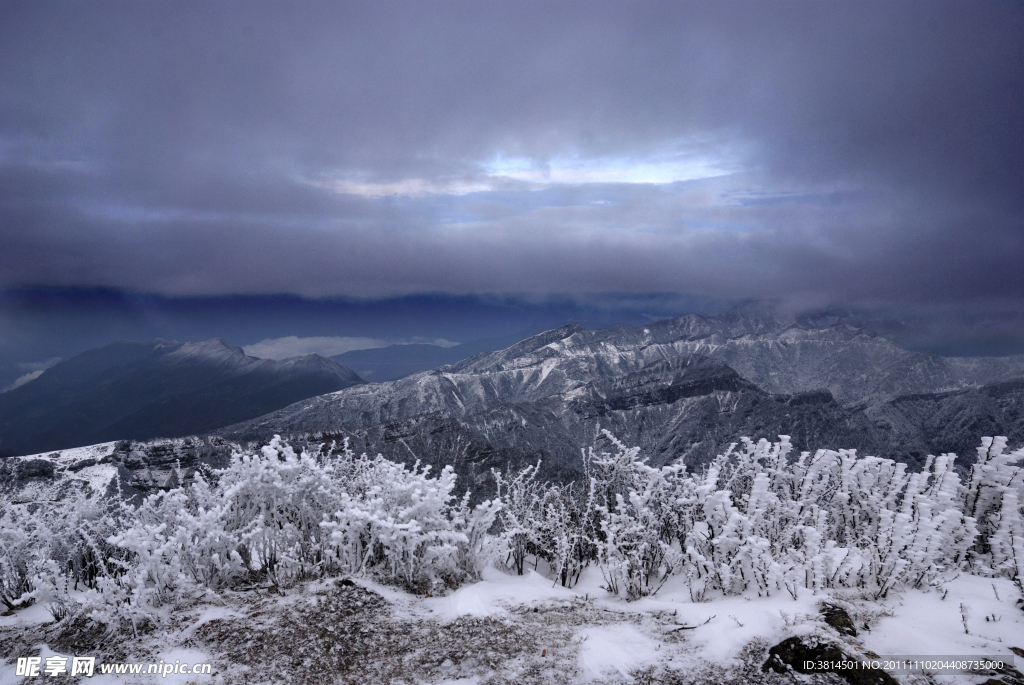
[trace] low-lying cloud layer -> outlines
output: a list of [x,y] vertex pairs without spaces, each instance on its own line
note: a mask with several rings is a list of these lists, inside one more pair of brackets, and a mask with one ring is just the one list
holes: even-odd
[[5,3],[0,19],[0,287],[98,286],[175,295],[288,292],[309,296],[385,297],[413,293],[528,293],[675,292],[717,297],[777,297],[799,302],[872,302],[995,308],[1024,297],[1024,192],[1024,10],[1014,2],[948,3],[913,3],[301,3],[57,3]]
[[388,343],[382,340],[370,338],[334,336],[329,337],[323,336],[302,338],[295,336],[286,336],[280,338],[263,340],[254,344],[247,345],[243,348],[246,355],[259,358],[279,360],[311,354],[328,357],[355,350],[385,347]]
[[394,344],[407,344],[414,342],[431,344],[443,347],[449,347],[459,344],[445,339],[405,341],[390,341],[379,339],[362,337],[324,336],[306,337],[286,336],[281,338],[265,339],[253,344],[247,345],[243,348],[246,354],[253,357],[279,360],[311,354],[318,354],[324,358],[355,350],[379,348]]
[[14,365],[20,370],[29,372],[19,376],[9,385],[5,387],[0,387],[0,393],[9,391],[21,386],[39,377],[47,369],[55,365],[61,361],[61,357],[55,357],[39,362],[19,363]]

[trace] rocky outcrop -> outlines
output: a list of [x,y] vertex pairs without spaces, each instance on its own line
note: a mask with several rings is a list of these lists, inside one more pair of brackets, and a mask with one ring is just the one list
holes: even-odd
[[0,460],[0,492],[15,501],[60,500],[72,492],[83,492],[88,496],[115,496],[135,500],[155,491],[169,489],[192,479],[197,470],[222,468],[228,464],[232,453],[239,449],[238,445],[216,438],[191,438],[147,441],[120,441],[24,457],[13,457]]
[[843,678],[852,685],[899,685],[897,680],[880,668],[872,668],[845,653],[839,646],[813,637],[791,637],[770,648],[768,658],[762,667],[762,671],[766,672],[770,670],[779,673],[797,672],[802,674],[823,673],[833,673]]

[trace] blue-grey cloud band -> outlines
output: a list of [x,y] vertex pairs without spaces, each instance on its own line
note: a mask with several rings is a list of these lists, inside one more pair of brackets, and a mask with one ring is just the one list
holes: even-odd
[[718,297],[771,296],[803,301],[1001,302],[1024,295],[1020,269],[1024,223],[1024,11],[1019,3],[639,3],[206,4],[5,3],[0,15],[0,287],[98,286],[175,295],[290,292],[310,296],[384,297],[422,292],[479,293],[683,292]]

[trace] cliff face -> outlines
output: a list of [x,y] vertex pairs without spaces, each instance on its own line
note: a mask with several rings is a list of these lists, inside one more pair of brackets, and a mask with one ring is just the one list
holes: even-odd
[[198,468],[217,469],[228,465],[231,455],[239,446],[221,439],[188,437],[179,439],[140,441],[119,441],[0,460],[0,493],[15,501],[59,500],[72,491],[82,491],[90,496],[138,499],[158,490],[170,488],[192,478]]

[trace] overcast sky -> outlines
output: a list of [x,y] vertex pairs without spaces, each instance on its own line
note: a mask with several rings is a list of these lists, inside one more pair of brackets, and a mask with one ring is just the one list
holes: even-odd
[[0,3],[0,288],[97,286],[174,296],[287,293],[309,296],[388,297],[420,293],[680,293],[721,298],[778,297],[801,303],[847,302],[1017,309],[1024,298],[1024,10],[1022,2],[600,3],[588,2],[349,3],[11,2]]

